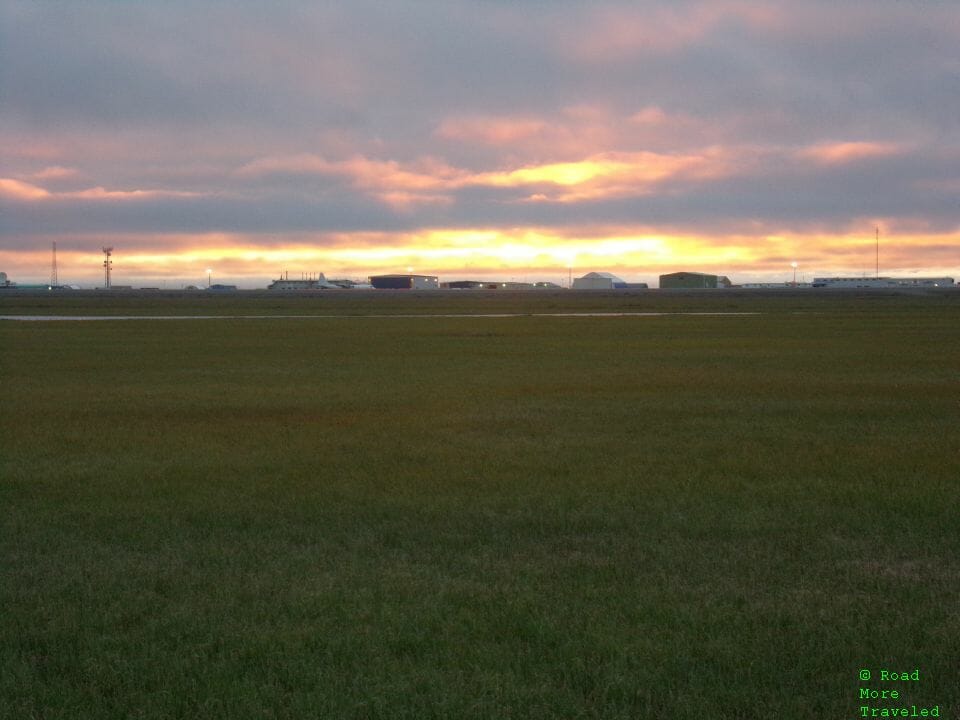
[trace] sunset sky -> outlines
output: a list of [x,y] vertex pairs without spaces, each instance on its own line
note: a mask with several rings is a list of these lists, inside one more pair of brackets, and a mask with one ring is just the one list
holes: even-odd
[[284,272],[358,278],[387,271],[438,274],[442,280],[490,278],[562,281],[595,269],[655,284],[658,274],[678,270],[718,272],[737,282],[789,280],[796,261],[799,277],[875,273],[875,228],[879,226],[881,275],[960,275],[960,4],[954,0],[818,0],[755,2],[732,0],[364,0],[320,1],[172,0],[163,2],[0,0],[0,270],[19,283],[49,281],[51,244],[57,242],[60,282],[90,286],[102,283],[102,245],[114,246],[114,283],[178,287],[212,280],[260,288]]

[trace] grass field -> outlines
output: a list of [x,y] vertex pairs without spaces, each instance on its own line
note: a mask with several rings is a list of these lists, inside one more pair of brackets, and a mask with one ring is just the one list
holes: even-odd
[[[939,707],[940,717],[958,717],[960,705],[960,293],[891,295],[591,294],[409,296],[371,293],[323,298],[2,296],[0,314],[337,314],[330,318],[0,323],[0,718],[856,718],[860,707]],[[363,313],[616,311],[758,311],[757,315],[671,315],[655,317],[356,318]],[[881,682],[879,671],[917,669],[920,682]],[[900,690],[899,701],[859,700],[862,688]]]

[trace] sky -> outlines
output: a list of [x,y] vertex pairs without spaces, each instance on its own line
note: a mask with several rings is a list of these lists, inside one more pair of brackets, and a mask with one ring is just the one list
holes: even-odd
[[103,283],[102,247],[113,247],[113,283],[171,287],[220,281],[258,288],[283,274],[357,278],[390,272],[436,274],[443,280],[492,278],[562,282],[590,271],[610,271],[629,281],[655,283],[659,273],[687,270],[724,274],[736,282],[793,280],[839,275],[960,275],[960,4],[952,0],[434,0],[246,1],[0,0],[0,268],[13,282],[49,282],[53,242],[57,244],[58,281],[90,287]]

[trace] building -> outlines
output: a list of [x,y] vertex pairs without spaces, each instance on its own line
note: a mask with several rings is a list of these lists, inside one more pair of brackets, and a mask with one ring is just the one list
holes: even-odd
[[535,286],[533,283],[526,282],[506,281],[502,281],[500,282],[495,282],[485,283],[484,286],[486,289],[501,290],[533,290]]
[[610,273],[606,272],[591,272],[579,278],[574,278],[572,288],[576,290],[608,290],[647,289],[648,285],[645,283],[629,283]]
[[833,277],[831,278],[814,278],[812,285],[815,288],[899,288],[922,287],[954,287],[954,279],[947,277],[936,278],[926,277],[901,278],[889,277]]
[[283,291],[299,291],[329,289],[337,289],[341,287],[326,280],[324,274],[320,273],[316,278],[304,278],[297,280],[291,280],[285,277],[281,279],[275,280],[267,287],[268,290]]
[[747,289],[806,289],[811,287],[811,283],[801,282],[793,282],[788,281],[784,282],[766,282],[744,283],[735,287]]
[[340,289],[371,289],[372,286],[368,283],[363,283],[350,279],[342,278],[344,279],[328,279],[326,282]]
[[484,289],[489,284],[481,281],[467,280],[460,280],[458,281],[451,281],[442,283],[441,287],[445,289]]
[[572,288],[576,290],[608,290],[621,288],[625,288],[627,284],[624,280],[608,272],[590,272],[583,276],[573,280]]
[[438,276],[416,275],[388,274],[390,275],[371,276],[369,280],[374,289],[410,289],[414,290],[439,289]]
[[728,277],[695,272],[676,272],[659,276],[659,288],[664,289],[672,289],[729,288],[731,283]]
[[549,289],[561,289],[560,286],[550,282],[539,282],[493,281],[465,280],[458,280],[441,283],[440,287],[444,289],[468,289],[491,290],[526,290]]

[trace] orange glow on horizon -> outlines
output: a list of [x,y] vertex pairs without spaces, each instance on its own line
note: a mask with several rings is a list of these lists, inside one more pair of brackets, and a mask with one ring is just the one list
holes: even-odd
[[[796,261],[803,275],[873,274],[873,235],[729,235],[710,237],[610,228],[576,234],[545,229],[440,229],[404,234],[377,233],[345,234],[325,238],[323,245],[300,237],[278,246],[258,245],[256,237],[220,235],[177,238],[181,249],[160,251],[159,244],[138,249],[132,240],[125,250],[123,238],[112,238],[115,283],[126,284],[123,278],[179,278],[198,285],[210,267],[219,278],[255,278],[260,284],[283,273],[324,273],[328,276],[363,277],[415,267],[419,273],[444,275],[447,279],[529,273],[553,277],[596,270],[652,276],[681,269],[722,273],[737,283],[737,274],[782,277]],[[920,272],[924,274],[956,276],[955,237],[947,235],[914,235],[881,242],[881,274]],[[102,271],[101,237],[92,238],[90,251],[58,250],[60,276],[69,284],[98,284]],[[43,282],[50,262],[49,250],[31,251],[0,250],[0,266],[14,282]]]

